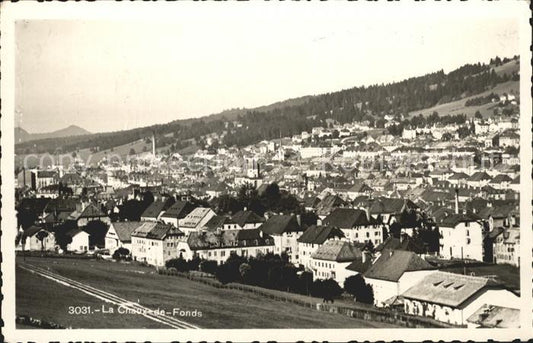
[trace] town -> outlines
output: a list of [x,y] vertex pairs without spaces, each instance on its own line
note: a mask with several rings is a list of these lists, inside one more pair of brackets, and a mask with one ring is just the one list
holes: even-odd
[[75,153],[65,156],[69,163],[49,155],[50,164],[18,167],[16,178],[17,256],[88,257],[114,263],[143,264],[163,273],[203,273],[223,284],[240,283],[316,297],[320,307],[348,294],[352,301],[411,316],[427,318],[456,327],[518,327],[520,302],[519,279],[520,253],[520,175],[519,94],[493,92],[485,97],[471,98],[464,106],[484,105],[494,110],[490,115],[474,114],[441,115],[436,111],[426,115],[386,114],[380,123],[366,120],[343,122],[330,117],[312,129],[278,137],[240,147],[224,144],[244,123],[238,119],[224,121],[222,130],[198,137],[202,147],[184,154],[158,145],[172,136],[155,132],[140,139],[144,149],[130,148],[128,155],[106,153],[102,159],[90,162]]

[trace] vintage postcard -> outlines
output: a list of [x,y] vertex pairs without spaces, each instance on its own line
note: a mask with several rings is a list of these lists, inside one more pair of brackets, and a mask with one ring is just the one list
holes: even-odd
[[352,2],[298,2],[58,3],[1,3],[1,172],[2,334],[6,341],[276,341],[507,340],[532,338],[532,118],[529,2]]

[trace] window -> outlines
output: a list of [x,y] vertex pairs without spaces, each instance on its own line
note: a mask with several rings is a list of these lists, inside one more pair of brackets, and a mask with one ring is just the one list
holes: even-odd
[[469,227],[470,222],[465,222],[465,227]]
[[466,234],[467,238],[469,235],[470,237],[469,230],[466,230]]
[[370,237],[370,233],[368,232],[366,232],[366,237],[369,238]]

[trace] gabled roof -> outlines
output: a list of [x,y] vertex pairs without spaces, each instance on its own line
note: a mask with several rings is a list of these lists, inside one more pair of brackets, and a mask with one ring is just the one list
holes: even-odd
[[183,218],[191,212],[196,206],[193,204],[187,201],[177,201],[171,206],[163,213],[162,217],[167,218],[174,218],[181,219]]
[[434,269],[434,267],[426,261],[421,258],[416,254],[410,251],[394,250],[383,250],[380,256],[367,271],[365,274],[365,278],[370,278],[383,280],[397,282],[405,272],[411,271],[426,270]]
[[318,248],[311,256],[311,258],[315,259],[331,261],[340,262],[348,262],[353,261],[358,258],[361,258],[362,254],[362,249],[346,241],[334,240],[329,240]]
[[158,200],[160,201],[155,201],[150,204],[141,215],[141,218],[158,218],[161,213],[162,212],[167,208],[170,206],[168,200]]
[[175,228],[171,225],[169,225],[157,222],[143,222],[140,226],[135,229],[131,234],[131,236],[150,239],[156,239],[160,240],[164,239],[167,235],[184,235],[179,229]]
[[520,310],[518,309],[504,307],[485,304],[471,315],[466,321],[472,323],[479,325],[482,328],[520,328]]
[[243,246],[270,246],[274,244],[272,237],[266,235],[262,235],[259,229],[242,230],[226,230],[219,233],[213,232],[191,232],[186,240],[191,250],[203,250],[210,249],[231,248]]
[[49,232],[38,226],[34,225],[33,225],[23,231],[23,237],[31,237],[38,233],[38,232],[43,230],[44,231]]
[[184,217],[180,223],[181,226],[186,227],[196,227],[201,221],[204,218],[211,212],[212,212],[211,208],[205,207],[198,207],[193,210],[186,216]]
[[406,235],[407,236],[402,239],[391,236],[387,237],[384,242],[378,245],[375,250],[379,252],[385,250],[395,250],[410,251],[416,253],[424,253],[424,247],[417,244],[410,236]]
[[489,217],[498,218],[506,218],[513,214],[517,214],[519,212],[518,211],[515,205],[509,204],[511,205],[501,205],[489,207],[487,207],[479,211],[479,216],[484,219],[488,219]]
[[224,224],[230,221],[230,219],[226,216],[221,216],[215,215],[205,224],[206,228],[211,231],[215,230],[218,228],[222,228]]
[[131,242],[131,235],[137,228],[143,224],[143,222],[135,221],[132,221],[128,222],[115,222],[111,224],[113,227],[118,237],[121,242]]
[[72,238],[81,233],[84,232],[81,228],[74,228],[64,233],[68,236]]
[[52,212],[50,213],[43,218],[44,222],[48,224],[52,224],[61,223],[69,219],[70,213],[68,212]]
[[266,222],[258,228],[265,233],[271,235],[280,235],[284,233],[295,232],[299,232],[303,229],[299,226],[295,217],[291,215],[274,215],[266,220]]
[[42,214],[48,205],[52,200],[48,198],[25,198],[23,199],[22,199],[17,207],[17,209],[24,209],[29,211],[38,215]]
[[376,225],[378,224],[372,217],[368,218],[365,211],[359,209],[347,208],[336,208],[325,218],[324,218],[323,222],[325,225],[334,226],[343,229],[351,228],[359,226]]
[[70,198],[57,198],[49,201],[44,209],[44,211],[48,213],[56,211],[61,212],[69,212],[69,213],[73,212],[76,208],[76,206],[77,200]]
[[363,180],[357,179],[355,181],[353,186],[349,188],[348,192],[355,192],[360,193],[370,191],[372,191],[372,188],[367,185]]
[[481,218],[477,215],[472,213],[464,214],[455,214],[455,213],[448,216],[442,220],[439,224],[440,226],[445,227],[454,227],[463,222],[465,223],[468,222],[476,222],[481,220]]
[[345,269],[357,272],[362,274],[366,272],[372,264],[372,262],[371,258],[366,259],[364,263],[362,259],[363,258],[358,258],[348,265]]
[[452,273],[438,271],[427,276],[417,284],[413,286],[403,293],[404,298],[419,300],[431,303],[435,303],[448,306],[455,308],[460,308],[462,304],[466,302],[479,292],[488,287],[499,286],[496,282],[492,281],[487,278],[463,275]]
[[322,226],[312,225],[304,231],[304,233],[296,240],[300,243],[317,244],[323,244],[327,240],[335,237],[340,238],[344,237],[344,233],[340,229],[330,226]]
[[81,211],[75,211],[70,214],[68,219],[73,220],[78,220],[82,218],[91,218],[104,217],[107,215],[102,212],[100,208],[99,208],[93,204],[89,204]]
[[265,222],[265,218],[258,216],[255,212],[251,211],[240,211],[236,213],[231,217],[231,220],[243,228],[245,224],[252,224],[261,223]]
[[467,181],[476,181],[491,180],[492,178],[485,172],[476,172],[469,177]]
[[317,214],[321,215],[325,215],[329,214],[332,210],[338,207],[342,207],[347,205],[346,201],[345,201],[337,195],[328,195],[320,201],[316,206],[317,212]]
[[83,211],[81,211],[79,218],[87,218],[100,217],[105,216],[105,213],[102,212],[100,208],[93,204],[88,204]]
[[454,174],[448,178],[448,180],[465,180],[469,178],[469,177],[466,173],[460,172]]
[[504,182],[510,182],[514,180],[507,175],[505,174],[498,174],[488,183],[493,184],[498,184]]

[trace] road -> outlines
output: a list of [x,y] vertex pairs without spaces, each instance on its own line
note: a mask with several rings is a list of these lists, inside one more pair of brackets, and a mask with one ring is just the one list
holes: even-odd
[[116,295],[68,278],[40,267],[27,263],[17,264],[20,268],[68,287],[76,289],[84,293],[111,304],[122,307],[128,311],[138,311],[139,314],[149,319],[176,329],[199,329],[199,327],[165,314],[159,313],[147,307],[120,297]]

